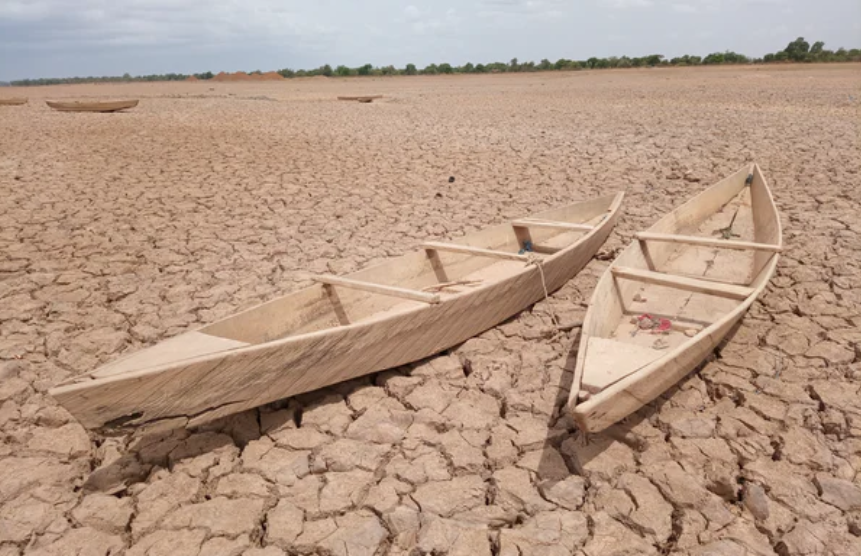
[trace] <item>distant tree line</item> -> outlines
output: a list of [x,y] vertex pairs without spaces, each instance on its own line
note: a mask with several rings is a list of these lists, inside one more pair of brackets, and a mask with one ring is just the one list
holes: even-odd
[[[498,62],[483,64],[467,63],[461,66],[453,66],[449,63],[431,64],[420,70],[415,64],[408,64],[403,68],[397,68],[391,65],[378,67],[368,64],[355,68],[339,65],[333,69],[329,64],[310,70],[281,69],[276,72],[286,78],[321,76],[325,77],[463,74],[500,73],[546,71],[564,71],[594,69],[711,65],[748,64],[765,64],[787,62],[818,63],[831,62],[861,62],[861,49],[849,49],[841,48],[832,51],[824,48],[824,42],[818,41],[811,46],[803,37],[799,37],[779,52],[767,54],[761,58],[752,58],[730,51],[710,53],[706,56],[686,55],[668,59],[659,53],[638,57],[625,56],[602,58],[592,57],[585,60],[560,59],[554,62],[544,59],[537,63],[532,61],[520,62],[516,57],[508,63]],[[22,86],[112,82],[157,81],[178,81],[194,77],[200,80],[212,79],[214,75],[211,71],[195,74],[181,74],[175,73],[132,76],[127,73],[122,76],[28,79],[10,82],[15,86]],[[261,74],[260,70],[255,70],[250,74]]]

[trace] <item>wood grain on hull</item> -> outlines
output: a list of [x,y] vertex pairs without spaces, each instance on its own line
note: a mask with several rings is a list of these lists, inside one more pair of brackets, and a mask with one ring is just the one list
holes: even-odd
[[[596,286],[582,329],[573,384],[568,406],[578,427],[585,432],[598,432],[629,415],[658,397],[703,362],[740,320],[768,283],[776,268],[782,246],[782,236],[778,213],[759,166],[751,165],[716,184],[660,220],[648,232],[652,234],[689,234],[712,215],[725,208],[730,201],[750,190],[750,244],[744,260],[750,277],[747,283],[749,295],[736,302],[725,299],[716,301],[706,293],[692,300],[690,305],[705,304],[701,314],[706,323],[701,329],[692,317],[688,320],[693,337],[688,338],[681,332],[675,332],[677,345],[672,345],[658,359],[627,367],[634,370],[595,394],[584,394],[583,400],[578,398],[590,369],[587,346],[590,337],[611,338],[616,333],[617,325],[636,312],[636,306],[631,303],[637,282],[617,283],[612,268],[619,266],[640,268],[644,271],[666,263],[672,250],[679,248],[676,242],[661,242],[644,245],[643,241],[635,241],[623,250]],[[717,248],[719,261],[726,262],[739,251]],[[745,183],[747,175],[752,174],[752,181],[746,190]],[[688,249],[704,249],[716,246],[692,246]],[[758,249],[761,244],[772,246],[767,250]],[[684,329],[684,325],[673,322],[674,326]],[[713,269],[713,261],[704,268]],[[630,338],[624,337],[620,341],[631,342]],[[667,315],[675,320],[678,315]],[[728,276],[722,279],[730,284]]]
[[46,104],[53,109],[58,111],[77,112],[96,112],[109,113],[132,108],[138,106],[139,100],[130,100],[128,101],[94,102],[56,102],[46,101]]
[[[218,417],[378,371],[412,362],[434,355],[494,326],[544,297],[539,268],[516,261],[495,262],[509,269],[509,274],[500,280],[458,293],[440,293],[440,303],[430,305],[415,301],[404,301],[399,309],[380,313],[379,317],[311,332],[172,364],[121,372],[106,371],[94,379],[77,379],[52,390],[50,394],[86,427],[113,429],[128,426],[162,427],[193,426]],[[542,268],[549,291],[556,290],[586,265],[610,233],[618,218],[622,198],[621,194],[608,198],[601,222],[571,245],[544,259]],[[232,331],[230,318],[212,325],[202,331]],[[249,332],[249,326],[241,326],[235,331],[258,336],[264,332]],[[251,340],[232,334],[234,340]],[[349,276],[358,280],[363,271]],[[256,315],[266,315],[258,307]],[[403,258],[420,256],[408,253]]]

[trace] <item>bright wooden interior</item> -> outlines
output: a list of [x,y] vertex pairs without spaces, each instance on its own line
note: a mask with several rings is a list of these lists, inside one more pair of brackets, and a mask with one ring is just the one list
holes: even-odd
[[[92,378],[101,378],[152,366],[152,361],[188,359],[338,327],[380,319],[451,298],[522,272],[529,257],[518,252],[528,240],[536,253],[553,253],[572,245],[585,236],[606,217],[616,197],[612,195],[563,207],[535,215],[542,224],[533,226],[523,220],[499,225],[443,243],[436,242],[426,243],[418,250],[343,277],[325,276],[311,277],[317,283],[195,331],[194,343],[166,342],[134,353],[102,367],[91,374]],[[423,293],[424,289],[443,283],[471,280],[472,284]],[[552,221],[556,226],[542,225]]]
[[[767,189],[758,169],[746,167],[725,179],[656,223],[647,233],[641,233],[619,256],[596,288],[581,340],[581,360],[578,367],[579,390],[593,394],[634,373],[689,342],[704,329],[733,313],[769,277],[763,276],[766,262],[780,250],[779,224]],[[638,317],[646,314],[671,320],[671,329],[661,333],[640,329]]]

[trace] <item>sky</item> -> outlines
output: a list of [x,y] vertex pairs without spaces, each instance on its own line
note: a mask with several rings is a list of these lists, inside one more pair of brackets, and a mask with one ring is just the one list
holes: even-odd
[[820,39],[830,48],[861,48],[861,0],[561,0],[23,0],[0,0],[0,81],[26,78],[165,73],[183,73],[317,68],[323,64],[357,66],[370,63],[376,66],[439,63],[460,64],[511,60],[586,59],[590,57],[699,54],[730,50],[756,57],[779,50],[800,35],[812,43]]

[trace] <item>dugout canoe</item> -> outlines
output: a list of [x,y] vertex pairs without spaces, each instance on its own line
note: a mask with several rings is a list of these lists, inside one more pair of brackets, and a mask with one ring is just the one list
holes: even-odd
[[366,96],[338,96],[337,99],[341,101],[356,101],[362,103],[369,103],[377,99],[383,98],[383,95],[370,95]]
[[46,101],[46,104],[54,110],[68,112],[99,112],[104,113],[115,112],[136,107],[140,100],[125,100],[123,101],[108,101],[104,102],[86,101],[64,102],[58,102]]
[[346,276],[319,275],[310,277],[312,285],[220,321],[121,358],[83,376],[77,377],[52,389],[49,393],[87,428],[108,432],[137,427],[155,431],[196,424],[371,373],[409,363],[434,355],[492,327],[545,297],[545,292],[558,289],[586,265],[606,239],[618,219],[622,193],[554,209],[466,235],[453,243],[425,242],[418,250]]
[[13,97],[9,98],[0,98],[0,106],[17,106],[26,104],[29,100],[27,98],[19,97]]
[[760,167],[751,164],[717,183],[670,213],[646,231],[636,234],[635,240],[622,251],[601,278],[593,294],[581,332],[573,383],[568,406],[579,428],[586,433],[600,431],[651,402],[703,362],[741,318],[764,289],[774,273],[783,244],[779,215]]

